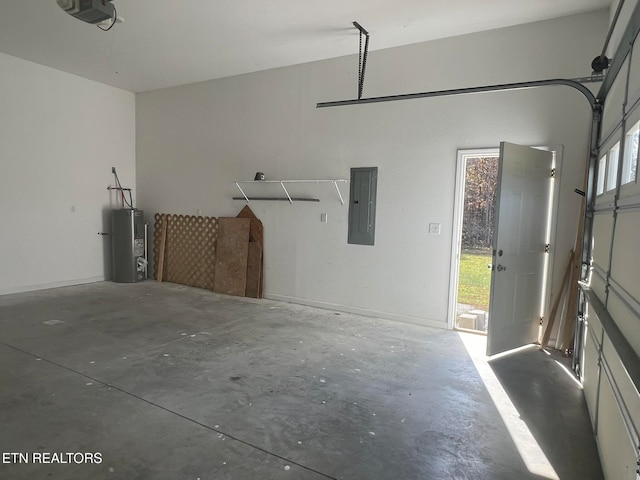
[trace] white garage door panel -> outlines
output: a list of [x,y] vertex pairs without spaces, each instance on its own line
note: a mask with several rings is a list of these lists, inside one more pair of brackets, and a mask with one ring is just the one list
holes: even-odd
[[606,298],[606,281],[601,277],[594,272],[592,272],[591,279],[590,289],[598,298],[602,302],[604,302]]
[[[628,105],[632,105],[640,96],[640,57],[635,53],[632,57],[629,88],[629,100]],[[627,0],[627,3],[634,4],[638,1],[631,1],[631,2]],[[622,18],[618,19],[622,21]],[[625,8],[627,6],[625,3]]]
[[595,343],[591,334],[595,334],[595,338],[601,338],[601,329],[594,325],[596,316],[592,314],[589,317],[588,333],[585,346],[585,362],[583,366],[583,386],[585,397],[590,415],[592,425],[595,425],[595,414],[597,410],[598,368],[598,348]]
[[640,176],[638,176],[638,182],[630,182],[625,184],[621,186],[618,203],[618,206],[622,209],[622,213],[625,213],[625,209],[629,207],[637,207],[640,203]]
[[[618,75],[612,86],[612,88],[609,93],[604,107],[602,127],[603,138],[606,138],[611,132],[622,117],[622,113],[624,97],[624,88],[626,81],[626,75]],[[626,72],[628,63],[628,59],[624,64],[621,71]]]
[[592,252],[593,262],[600,266],[604,270],[606,271],[608,267],[613,225],[613,217],[612,212],[598,213],[594,216],[593,227],[593,239]]
[[623,301],[616,293],[615,290],[611,289],[609,295],[607,309],[618,327],[637,354],[640,355],[640,320],[631,311]]
[[[613,57],[614,53],[617,49],[623,36],[624,28],[629,21],[634,10],[638,0],[627,0],[622,2],[622,7],[615,27],[612,33],[607,52],[606,53],[609,58]],[[614,11],[614,7],[617,7],[619,2],[615,1],[608,12],[611,20]]]
[[624,403],[634,422],[637,431],[640,427],[640,396],[608,337],[605,335],[603,346],[603,354],[606,359],[607,363],[620,392]]
[[593,227],[592,254],[592,261],[594,268],[591,277],[591,289],[602,302],[606,299],[606,279],[602,277],[605,276],[609,266],[609,258],[613,226],[613,219],[612,212],[608,212],[597,213],[594,217]]
[[[615,281],[637,301],[640,300],[640,219],[640,212],[631,212],[619,211],[616,226],[616,232],[614,241],[611,274]],[[640,330],[640,324],[637,329]]]
[[601,388],[599,410],[598,433],[598,444],[600,451],[605,478],[613,480],[636,480],[636,452],[629,438],[608,379],[603,373],[601,381]]

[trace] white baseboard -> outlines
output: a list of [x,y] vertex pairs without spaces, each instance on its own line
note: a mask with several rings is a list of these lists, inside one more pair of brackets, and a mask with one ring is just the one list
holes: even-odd
[[107,279],[103,276],[99,276],[95,277],[91,277],[81,279],[67,280],[42,284],[38,284],[0,289],[0,295],[14,294],[40,290],[70,286],[84,284],[100,282]]
[[321,308],[362,315],[386,319],[423,326],[440,329],[447,329],[447,320],[439,321],[425,318],[409,316],[373,310],[350,306],[312,300],[275,294],[264,293],[264,298],[271,300],[279,301]]

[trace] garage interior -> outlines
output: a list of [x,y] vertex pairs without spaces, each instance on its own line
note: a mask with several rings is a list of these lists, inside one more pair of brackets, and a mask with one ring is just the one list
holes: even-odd
[[[557,478],[601,479],[602,474],[581,388],[555,360],[534,348],[488,363],[483,358],[483,337],[407,324],[398,329],[395,321],[267,300],[244,299],[173,284],[148,281],[135,284],[101,283],[4,296],[0,300],[3,309],[2,384],[11,386],[1,394],[4,451],[101,452],[104,462],[97,465],[4,464],[6,478],[99,478],[270,479],[427,478],[524,479]],[[474,342],[480,345],[480,368],[474,364]],[[504,387],[502,402],[498,393],[489,390],[495,382]],[[477,368],[493,372],[486,385]],[[510,403],[523,417],[510,418]],[[467,335],[469,352],[459,335]]]
[[[148,1],[115,1],[104,24],[94,25],[70,10],[73,0],[4,3],[0,8],[0,142],[2,146],[0,269],[0,445],[2,478],[304,479],[495,478],[639,480],[640,330],[638,138],[640,134],[640,59],[632,54],[640,25],[640,2],[597,0],[527,7],[506,2],[464,2],[462,10],[410,1],[392,5],[359,1],[312,5],[283,1],[189,8]],[[551,149],[556,155],[551,240],[545,252],[548,267],[535,336],[518,350],[486,357],[487,337],[453,330],[451,265],[455,257],[456,156],[465,149],[496,148],[503,142]],[[139,216],[147,227],[131,226],[145,247],[131,265],[134,278],[122,277],[113,212]],[[354,207],[366,182],[375,208]],[[369,217],[362,235],[352,217],[362,211]],[[577,252],[570,276],[564,275],[567,252]],[[92,2],[92,9],[110,8],[111,2]]]

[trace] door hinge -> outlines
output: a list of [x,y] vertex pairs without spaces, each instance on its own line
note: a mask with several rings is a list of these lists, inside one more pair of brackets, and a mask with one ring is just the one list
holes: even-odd
[[556,168],[552,168],[551,171],[551,178],[555,178],[556,176]]
[[550,244],[545,244],[544,251],[544,253],[549,254],[550,252]]

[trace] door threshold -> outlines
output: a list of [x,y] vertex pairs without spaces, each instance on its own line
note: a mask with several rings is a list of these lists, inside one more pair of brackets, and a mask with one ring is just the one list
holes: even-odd
[[453,331],[475,334],[481,336],[487,336],[487,332],[473,329],[468,329],[461,327],[454,327]]

